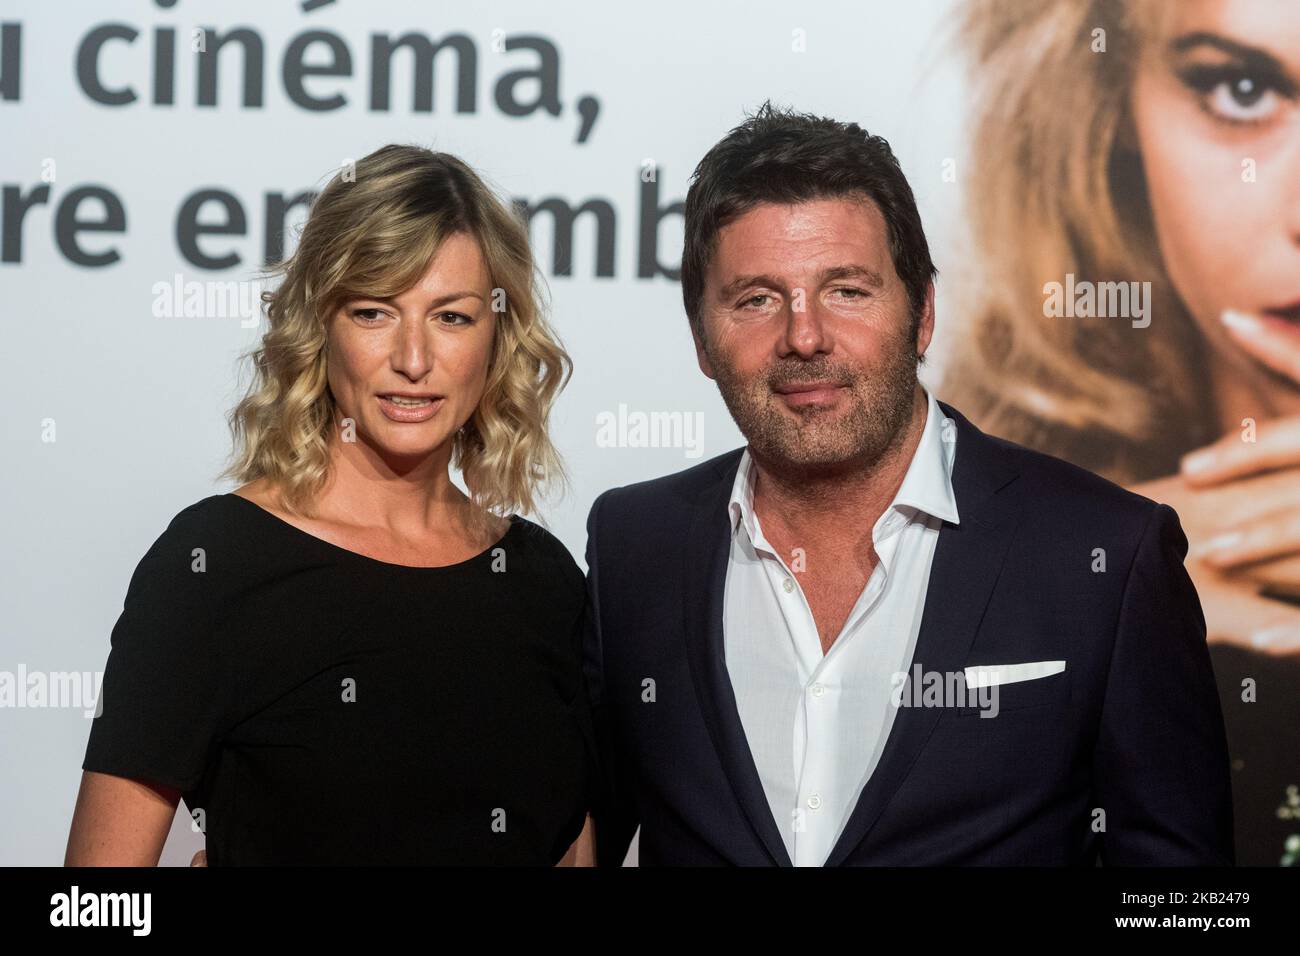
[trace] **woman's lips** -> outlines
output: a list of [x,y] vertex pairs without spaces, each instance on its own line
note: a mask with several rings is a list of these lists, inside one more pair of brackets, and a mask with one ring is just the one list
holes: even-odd
[[401,423],[417,423],[427,421],[433,417],[445,401],[444,397],[433,398],[420,405],[402,405],[390,400],[387,396],[379,395],[377,399],[382,412],[390,420]]

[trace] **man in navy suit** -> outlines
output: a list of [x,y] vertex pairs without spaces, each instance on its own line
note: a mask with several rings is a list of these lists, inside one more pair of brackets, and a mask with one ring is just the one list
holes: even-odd
[[620,864],[639,825],[641,864],[706,865],[1231,865],[1233,858],[1228,755],[1199,601],[1183,564],[1187,544],[1175,512],[1072,465],[985,434],[922,386],[916,376],[934,329],[934,269],[910,187],[885,141],[851,125],[765,106],[711,149],[696,169],[686,202],[682,289],[702,371],[715,381],[748,445],[675,475],[606,491],[588,516],[589,614],[584,655],[608,787],[595,821],[600,864]]

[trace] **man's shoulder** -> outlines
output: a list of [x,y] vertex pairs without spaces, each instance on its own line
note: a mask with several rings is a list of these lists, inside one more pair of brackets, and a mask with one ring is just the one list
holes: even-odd
[[[1015,472],[1021,496],[1029,507],[1050,512],[1063,519],[1075,517],[1089,521],[1100,516],[1143,522],[1157,505],[1155,501],[1073,462],[980,430],[964,419],[964,437],[981,446],[976,457],[981,466],[993,461]],[[962,458],[962,442],[958,437],[957,460],[959,468]]]
[[1127,518],[1145,518],[1157,504],[1154,500],[1120,485],[1096,473],[1062,458],[1028,448],[1023,448],[1022,469],[1036,500],[1046,507],[1070,507],[1079,509],[1086,513],[1100,512]]
[[729,488],[735,476],[744,448],[740,447],[714,457],[684,470],[663,476],[612,488],[599,495],[592,507],[592,512],[637,513],[675,510],[696,502],[700,494],[723,483]]

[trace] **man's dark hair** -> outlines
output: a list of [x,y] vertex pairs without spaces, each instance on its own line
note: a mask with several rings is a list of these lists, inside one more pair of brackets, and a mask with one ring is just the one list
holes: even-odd
[[684,307],[693,327],[698,333],[705,278],[721,229],[760,203],[790,204],[819,199],[865,195],[876,203],[886,223],[893,265],[908,292],[915,329],[922,311],[928,283],[937,275],[911,189],[887,141],[853,124],[777,108],[768,101],[708,151],[694,171],[685,204],[685,232],[681,274]]

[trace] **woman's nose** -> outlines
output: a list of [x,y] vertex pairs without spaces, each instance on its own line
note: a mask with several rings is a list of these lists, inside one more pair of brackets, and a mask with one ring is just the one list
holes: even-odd
[[424,378],[431,368],[433,357],[432,335],[423,322],[403,320],[398,323],[393,350],[392,363],[394,369],[414,381],[418,381]]

